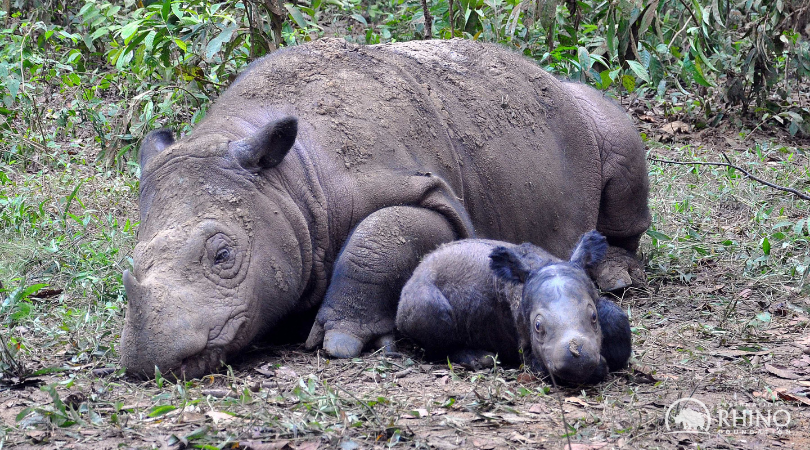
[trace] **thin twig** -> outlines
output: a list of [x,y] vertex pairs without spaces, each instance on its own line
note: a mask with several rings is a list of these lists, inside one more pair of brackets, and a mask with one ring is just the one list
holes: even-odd
[[728,163],[716,162],[680,161],[667,160],[655,158],[648,158],[649,161],[669,164],[682,165],[702,165],[713,166],[730,167],[743,173],[747,178],[775,189],[791,193],[805,200],[810,200],[810,195],[805,194],[795,189],[771,183],[753,175],[746,170],[733,164],[725,153],[721,153],[727,162]]

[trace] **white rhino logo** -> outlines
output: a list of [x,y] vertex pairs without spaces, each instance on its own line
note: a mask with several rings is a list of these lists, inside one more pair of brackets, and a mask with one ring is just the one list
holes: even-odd
[[[667,409],[665,417],[665,422],[667,430],[674,433],[703,433],[708,432],[711,421],[711,416],[709,411],[705,404],[699,400],[691,398],[683,398],[672,403]],[[670,424],[674,422],[674,427]],[[674,408],[679,405],[678,409]],[[692,407],[690,408],[690,402]]]

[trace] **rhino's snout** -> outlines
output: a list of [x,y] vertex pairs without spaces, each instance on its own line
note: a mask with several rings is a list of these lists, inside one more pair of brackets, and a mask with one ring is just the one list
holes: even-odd
[[601,363],[601,356],[599,345],[591,338],[578,334],[572,336],[570,335],[560,341],[555,343],[551,353],[551,357],[547,359],[548,368],[556,377],[572,383],[583,383],[590,379]]
[[[200,314],[188,305],[188,293],[181,290],[169,290],[165,282],[150,277],[147,281],[137,279],[130,271],[125,271],[122,277],[128,300],[126,321],[121,337],[121,362],[129,374],[141,377],[154,377],[156,366],[164,374],[191,378],[203,375],[208,371],[216,369],[222,356],[220,351],[207,351],[208,341],[208,330],[203,324],[209,316]],[[187,306],[189,308],[171,308],[172,303]],[[170,297],[178,297],[173,301],[169,301]]]

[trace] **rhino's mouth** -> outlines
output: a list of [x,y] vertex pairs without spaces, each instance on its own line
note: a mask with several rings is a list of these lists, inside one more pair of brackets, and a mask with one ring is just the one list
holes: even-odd
[[219,367],[225,363],[226,347],[233,344],[234,339],[241,333],[243,328],[247,325],[248,319],[245,313],[241,313],[226,322],[224,326],[215,328],[209,331],[209,338],[207,347],[200,352],[188,357],[184,358],[180,366],[180,375],[186,379],[200,378],[205,375],[216,372]]
[[222,347],[207,348],[203,351],[195,355],[185,358],[182,362],[180,368],[180,378],[187,380],[196,378],[200,378],[205,375],[216,371],[224,361],[224,357],[225,353]]

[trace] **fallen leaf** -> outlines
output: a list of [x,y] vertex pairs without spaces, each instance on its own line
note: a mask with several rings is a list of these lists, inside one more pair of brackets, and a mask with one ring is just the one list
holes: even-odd
[[641,384],[655,384],[658,380],[654,378],[652,374],[641,370],[634,367],[632,370],[632,376],[631,378],[633,382]]
[[267,377],[274,377],[275,375],[274,371],[270,368],[271,364],[266,364],[260,367],[254,368],[255,371]]
[[320,443],[317,441],[307,441],[309,442],[304,442],[296,446],[295,447],[296,450],[316,450],[320,447]]
[[781,389],[777,389],[776,392],[777,396],[782,400],[801,404],[805,406],[810,406],[810,400],[807,396],[795,395],[791,393],[786,392]]
[[198,422],[203,421],[205,420],[205,416],[196,412],[184,411],[182,414],[182,421],[185,422]]
[[403,416],[407,418],[414,418],[419,419],[417,418],[427,417],[429,414],[427,410],[425,409],[414,409],[416,410],[411,410],[404,413]]
[[751,351],[745,350],[719,350],[711,352],[702,352],[702,354],[723,357],[731,359],[738,357],[745,356],[751,356],[766,355],[772,353],[772,350]]
[[494,449],[497,445],[497,442],[484,438],[473,438],[473,446],[486,450]]
[[42,289],[29,297],[33,298],[41,299],[54,297],[62,293],[62,289]]
[[86,395],[80,392],[76,392],[78,393],[73,393],[67,396],[64,402],[66,406],[68,406],[74,409],[78,410],[79,406],[87,400]]
[[577,404],[585,407],[587,407],[591,405],[587,402],[578,397],[568,397],[564,398],[564,402]]
[[48,439],[49,433],[42,430],[30,430],[25,433],[27,437],[31,439],[33,443],[38,444],[43,442]]
[[213,420],[215,424],[220,424],[220,423],[224,424],[234,421],[235,417],[229,414],[212,410],[205,413],[205,415],[209,417]]
[[744,299],[745,299],[749,298],[752,294],[753,292],[751,289],[747,288],[744,289],[738,293],[738,296]]
[[535,382],[537,379],[535,376],[529,373],[523,372],[517,376],[517,381],[518,383],[527,384]]
[[531,406],[528,411],[532,413],[540,414],[544,414],[548,412],[548,408],[543,404],[541,403],[536,403],[532,405]]
[[662,126],[660,130],[664,133],[671,135],[682,133],[688,133],[690,129],[689,125],[681,121],[673,121]]
[[800,376],[793,372],[785,368],[779,366],[768,364],[766,363],[764,366],[767,371],[774,375],[781,378],[793,380],[800,378]]
[[282,366],[274,371],[276,377],[283,378],[293,380],[298,380],[298,374],[293,370],[286,366]]
[[201,391],[202,395],[207,396],[209,395],[215,398],[224,398],[228,397],[233,398],[238,398],[238,395],[230,389],[202,389]]
[[641,114],[643,115],[639,115],[638,118],[641,121],[651,123],[655,123],[657,120],[652,116],[645,114]]

